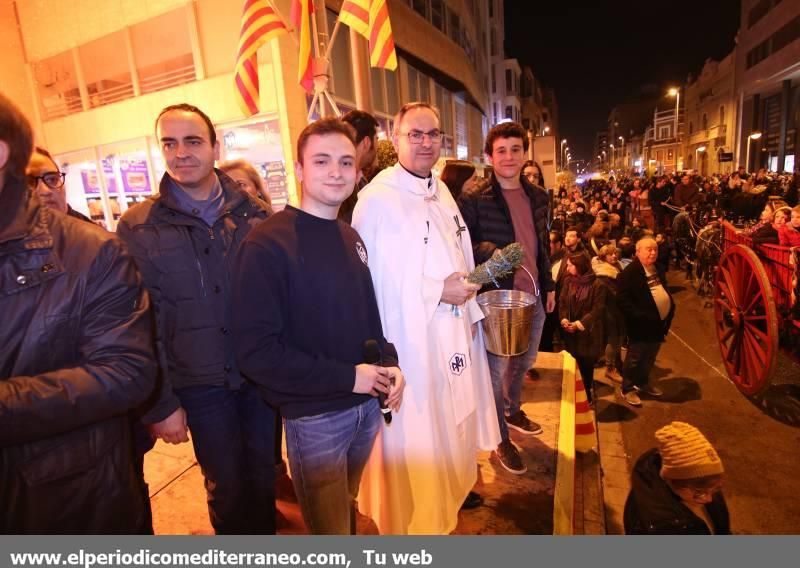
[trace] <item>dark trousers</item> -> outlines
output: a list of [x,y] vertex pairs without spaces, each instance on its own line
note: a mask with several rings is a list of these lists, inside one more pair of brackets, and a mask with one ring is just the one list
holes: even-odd
[[546,314],[545,320],[539,345],[539,352],[555,352],[555,334],[559,327],[558,309],[557,307],[551,312]]
[[593,402],[594,367],[599,357],[576,356],[578,357],[575,357],[585,388],[587,398],[589,402]]
[[275,411],[262,400],[256,387],[246,383],[240,389],[234,390],[221,386],[202,386],[177,389],[176,393],[186,413],[195,454],[205,479],[210,520],[217,534],[275,534]]
[[144,459],[147,452],[154,447],[155,442],[145,427],[137,417],[132,417],[132,438],[134,454],[134,463],[139,484],[141,485],[145,506],[143,522],[137,534],[154,535],[152,521],[152,510],[149,495],[149,488],[144,476]]
[[622,372],[623,379],[622,392],[627,393],[637,387],[641,388],[646,386],[649,381],[649,376],[655,364],[657,355],[661,346],[661,342],[642,342],[630,341]]

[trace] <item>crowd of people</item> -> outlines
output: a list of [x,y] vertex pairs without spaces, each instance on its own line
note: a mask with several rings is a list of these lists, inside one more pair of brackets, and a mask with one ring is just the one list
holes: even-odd
[[[211,119],[197,106],[176,103],[155,116],[155,132],[167,168],[157,194],[125,211],[113,236],[67,205],[63,173],[45,148],[35,147],[29,122],[9,100],[0,95],[0,304],[5,320],[0,336],[1,531],[5,533],[153,533],[142,460],[157,439],[177,445],[191,441],[205,480],[210,521],[217,534],[268,534],[276,532],[276,477],[287,475],[281,448],[283,430],[292,485],[308,529],[315,534],[354,534],[356,507],[374,520],[382,534],[447,534],[455,528],[459,509],[477,506],[477,452],[489,450],[507,472],[523,475],[528,469],[508,430],[532,437],[544,430],[521,409],[523,380],[534,379],[538,351],[565,348],[575,357],[591,402],[595,367],[601,364],[632,407],[662,394],[649,377],[676,308],[666,283],[672,208],[705,205],[713,209],[737,191],[738,172],[714,187],[689,175],[595,181],[547,194],[540,166],[528,160],[528,135],[519,123],[502,123],[489,130],[484,149],[492,174],[481,179],[470,162],[448,161],[439,179],[433,172],[444,140],[437,109],[424,102],[406,103],[395,117],[392,138],[397,162],[376,172],[377,121],[363,110],[309,124],[298,137],[295,170],[302,189],[300,203],[274,213],[259,174],[244,160],[219,164],[219,143]],[[486,352],[476,285],[464,279],[468,272],[513,241],[524,245],[523,269],[496,283],[500,288],[526,291],[536,298],[530,343],[524,354],[505,358]],[[755,234],[800,231],[800,210],[780,206]],[[797,178],[779,190],[787,206],[797,205]]]

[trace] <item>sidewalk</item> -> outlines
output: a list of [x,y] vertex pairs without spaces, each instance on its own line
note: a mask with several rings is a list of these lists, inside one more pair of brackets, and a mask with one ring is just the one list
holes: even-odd
[[[530,418],[542,425],[544,432],[537,436],[523,436],[512,430],[512,440],[519,448],[529,471],[521,476],[509,474],[488,451],[479,455],[478,483],[475,490],[484,497],[484,505],[474,510],[462,512],[454,534],[553,534],[554,497],[558,451],[557,446],[562,386],[561,355],[540,352],[537,365],[541,379],[534,381],[525,378],[522,398],[523,409]],[[213,534],[208,518],[202,475],[194,457],[191,444],[169,445],[159,442],[145,459],[145,475],[150,488],[155,534]],[[596,456],[589,454],[577,460],[575,507],[577,517],[575,525],[580,533],[595,534],[603,530],[601,519],[595,518],[598,507],[602,508],[599,492],[592,489],[596,481]],[[278,508],[287,520],[287,525],[279,528],[279,534],[306,534],[298,504],[279,499]],[[360,517],[358,525],[358,534],[376,534],[375,526],[368,518]],[[584,523],[584,510],[589,513]]]

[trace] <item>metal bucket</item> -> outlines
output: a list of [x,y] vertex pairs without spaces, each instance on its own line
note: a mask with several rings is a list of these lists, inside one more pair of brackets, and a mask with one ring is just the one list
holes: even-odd
[[[528,350],[530,341],[534,311],[538,296],[530,293],[518,290],[492,290],[479,295],[477,301],[485,316],[482,322],[487,351],[497,356],[514,356],[522,354]],[[535,279],[528,273],[534,283],[534,289],[536,289]]]

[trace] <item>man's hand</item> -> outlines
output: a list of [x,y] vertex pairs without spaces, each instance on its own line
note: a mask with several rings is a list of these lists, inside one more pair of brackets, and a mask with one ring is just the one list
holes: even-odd
[[386,403],[389,408],[394,412],[399,411],[402,403],[405,384],[404,376],[401,370],[397,367],[390,367],[385,369],[390,373],[391,386]]
[[178,444],[188,442],[189,438],[187,434],[188,430],[185,411],[180,407],[165,419],[159,422],[153,424],[147,425],[147,428],[153,438],[161,438],[164,442],[172,444]]
[[390,373],[388,369],[375,365],[363,363],[355,367],[356,372],[355,383],[352,392],[360,394],[368,394],[376,398],[379,392],[389,394],[390,384]]
[[480,289],[481,285],[469,283],[465,279],[467,274],[458,272],[454,272],[445,279],[444,286],[440,302],[455,305],[462,305],[474,294]]
[[556,301],[555,298],[555,291],[547,292],[546,301],[546,313],[552,313],[555,308]]

